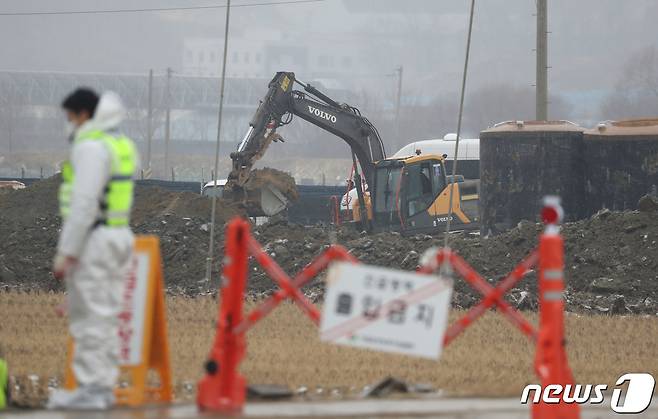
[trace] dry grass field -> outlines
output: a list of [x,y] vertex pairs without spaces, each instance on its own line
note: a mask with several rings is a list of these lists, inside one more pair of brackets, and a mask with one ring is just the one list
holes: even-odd
[[[251,383],[273,383],[308,387],[313,394],[319,386],[326,394],[337,388],[342,395],[361,391],[363,386],[390,375],[415,383],[428,383],[450,395],[517,396],[525,384],[537,381],[532,370],[533,345],[500,316],[490,312],[447,348],[439,362],[320,344],[315,327],[292,304],[285,304],[248,333],[248,355],[242,370]],[[658,317],[621,317],[568,315],[567,322],[569,358],[578,383],[613,383],[623,372],[649,372],[658,376]],[[30,383],[29,374],[40,377],[34,396],[39,399],[45,397],[45,382],[55,382],[62,377],[65,357],[66,327],[65,319],[57,317],[54,310],[64,297],[60,294],[32,294],[0,293],[0,344],[14,376],[24,385]],[[172,363],[178,399],[190,398],[194,384],[202,374],[202,366],[214,335],[214,322],[216,315],[216,301],[208,297],[198,298],[169,297],[167,301]]]

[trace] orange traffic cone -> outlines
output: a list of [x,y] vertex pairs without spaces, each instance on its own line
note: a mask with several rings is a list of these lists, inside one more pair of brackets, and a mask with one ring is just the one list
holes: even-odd
[[[563,277],[564,261],[564,247],[563,240],[559,232],[559,226],[563,213],[558,197],[546,197],[542,217],[546,225],[544,233],[540,237],[539,250],[540,254],[539,263],[539,303],[540,307],[539,332],[535,360],[535,369],[541,381],[542,388],[552,384],[558,384],[562,385],[573,384],[573,377],[569,367],[565,348],[564,327],[564,281]],[[532,412],[533,419],[577,419],[580,415],[580,407],[576,404],[568,404],[563,401],[553,404],[547,404],[541,398],[539,403],[533,405]]]

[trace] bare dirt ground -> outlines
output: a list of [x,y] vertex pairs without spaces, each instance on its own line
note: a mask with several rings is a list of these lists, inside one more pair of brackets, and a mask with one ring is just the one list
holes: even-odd
[[[518,397],[525,384],[538,382],[532,368],[534,346],[504,319],[494,313],[487,314],[446,349],[439,362],[324,344],[319,341],[317,329],[292,304],[284,304],[269,317],[248,332],[248,354],[242,369],[249,382],[287,385],[296,390],[305,388],[300,398],[306,400],[350,398],[361,392],[363,387],[390,375],[413,383],[428,384],[442,395],[451,396]],[[62,380],[66,343],[66,321],[54,315],[54,309],[64,299],[61,293],[27,293],[5,292],[0,294],[0,342],[10,368],[12,386],[16,400],[23,405],[38,406],[46,399],[49,385],[56,386]],[[642,371],[658,376],[658,319],[654,316],[597,316],[572,314],[567,316],[567,337],[569,358],[577,383],[606,383],[610,385],[623,373]],[[203,375],[202,367],[214,336],[214,323],[217,311],[217,300],[209,296],[193,298],[169,295],[167,302],[170,340],[176,397],[178,401],[192,400],[197,380]],[[535,313],[525,313],[532,321],[536,321]],[[456,310],[452,315],[453,320],[461,313]]]
[[[320,344],[315,328],[290,305],[285,305],[249,334],[250,351],[243,370],[252,383],[281,383],[296,389],[306,388],[301,399],[328,399],[357,395],[366,385],[390,375],[415,383],[426,383],[450,396],[517,396],[525,384],[536,381],[531,365],[534,350],[527,340],[496,315],[487,315],[446,350],[440,363]],[[658,243],[658,213],[654,210],[616,213],[604,211],[588,219],[565,225],[567,322],[569,357],[579,383],[613,383],[623,372],[646,371],[658,376]],[[52,279],[50,266],[61,222],[56,214],[56,178],[19,191],[0,194],[0,309],[0,345],[10,363],[13,387],[20,403],[37,406],[46,399],[48,386],[57,386],[62,376],[65,353],[65,321],[54,315],[54,307],[63,299],[63,287]],[[159,235],[164,260],[176,393],[178,400],[191,400],[215,331],[217,273],[210,287],[202,280],[208,239],[208,201],[193,194],[175,194],[153,190],[137,190],[133,227],[137,233]],[[271,256],[290,274],[297,272],[330,243],[340,243],[364,263],[414,270],[423,251],[442,242],[441,237],[424,235],[404,236],[395,233],[363,234],[351,228],[294,225],[281,220],[253,228],[253,234]],[[488,238],[459,233],[452,235],[451,245],[493,285],[536,245],[541,226],[533,222],[523,222],[509,232]],[[506,298],[535,320],[536,300],[536,276],[533,272]],[[253,265],[249,281],[248,298],[258,300],[277,289],[261,269]],[[455,314],[479,301],[479,296],[462,281],[456,281],[453,303]],[[322,301],[324,284],[322,276],[303,290],[316,301]],[[219,215],[222,224],[236,214],[232,208],[224,208]],[[223,251],[223,227],[217,230],[218,255]],[[217,259],[212,272],[219,273],[221,258]]]
[[[567,309],[573,312],[608,314],[658,314],[658,211],[644,211],[613,212],[604,211],[588,219],[564,225],[566,261]],[[60,226],[56,205],[57,179],[49,179],[19,191],[0,194],[0,284],[2,289],[63,290],[51,277],[50,268]],[[193,193],[177,193],[144,187],[136,190],[133,227],[137,233],[158,235],[161,241],[167,290],[171,294],[200,295],[208,293],[208,284],[204,282],[209,228],[209,201]],[[396,233],[363,234],[352,228],[317,225],[306,226],[277,221],[254,228],[254,235],[287,273],[294,274],[321,252],[324,247],[332,243],[342,244],[365,263],[411,270],[417,267],[420,255],[429,247],[442,244],[441,236],[418,235],[406,237]],[[491,283],[498,281],[536,245],[541,226],[533,222],[522,222],[516,228],[494,237],[473,237],[465,233],[452,234],[451,245]],[[509,302],[524,309],[536,309],[536,275],[532,273],[509,294]],[[248,292],[255,299],[273,292],[273,283],[260,268],[254,266]],[[462,281],[456,281],[454,308],[467,308],[478,302],[479,296]],[[240,212],[220,202],[218,216],[220,228],[216,230],[217,253],[223,253],[223,223]],[[321,301],[324,285],[321,277],[305,289],[306,294]],[[219,272],[221,258],[217,258],[212,271]]]

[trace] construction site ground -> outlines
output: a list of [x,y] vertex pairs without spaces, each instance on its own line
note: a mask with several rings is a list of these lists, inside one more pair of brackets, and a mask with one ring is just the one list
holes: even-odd
[[[249,352],[242,370],[252,383],[283,384],[297,393],[301,413],[315,405],[350,406],[336,401],[353,399],[375,382],[391,375],[406,381],[429,386],[432,395],[444,397],[518,397],[524,385],[538,381],[532,369],[533,345],[504,319],[494,313],[485,316],[447,348],[439,362],[320,344],[315,327],[291,304],[285,304],[248,334]],[[567,338],[570,361],[578,383],[606,383],[610,385],[624,372],[643,371],[658,376],[658,348],[655,344],[658,329],[658,212],[649,211],[601,212],[588,219],[565,225],[566,266]],[[50,390],[61,384],[66,350],[66,320],[53,315],[56,307],[64,300],[63,286],[52,278],[50,267],[61,223],[56,213],[57,179],[49,179],[22,190],[0,193],[0,317],[11,320],[0,326],[0,349],[9,362],[16,403],[27,408],[42,407]],[[173,193],[154,188],[137,188],[133,224],[136,233],[159,235],[165,267],[169,329],[176,402],[191,402],[214,334],[221,257],[217,257],[210,283],[204,280],[204,267],[209,236],[209,200],[192,193]],[[369,235],[349,227],[295,225],[279,219],[254,228],[255,237],[287,273],[294,274],[332,242],[342,244],[364,263],[413,270],[426,248],[442,244],[441,236],[383,233]],[[525,221],[510,231],[491,238],[456,232],[451,239],[452,246],[493,285],[536,245],[541,225]],[[536,276],[533,272],[507,295],[508,301],[536,323]],[[251,307],[277,288],[261,269],[253,265],[247,291]],[[463,281],[455,281],[453,321],[481,298]],[[218,215],[217,254],[223,253],[223,224],[240,211],[220,202]],[[321,305],[325,286],[322,276],[304,288],[305,294]],[[436,411],[421,414],[427,417],[472,417],[469,412]],[[170,411],[171,417],[195,417],[194,408],[184,406]],[[326,417],[340,417],[339,413],[316,408]],[[257,416],[260,404],[252,404],[246,412]],[[363,415],[376,418],[380,413],[372,412]],[[380,406],[378,402],[361,405]]]
[[[391,400],[368,400],[316,402],[282,402],[248,403],[244,410],[244,417],[263,418],[360,418],[378,419],[395,418],[401,419],[416,418],[460,419],[523,419],[530,418],[530,407],[520,404],[518,399],[499,399],[465,398],[454,399],[438,398]],[[49,411],[7,412],[4,418],[9,419],[103,419],[193,419],[207,417],[211,414],[201,414],[193,404],[184,404],[167,407],[149,407],[134,409],[117,409],[110,412],[63,412]],[[620,417],[604,404],[582,406],[581,419],[599,419]],[[641,414],[632,416],[643,418],[658,418],[658,404],[655,399],[651,406]]]
[[[604,210],[590,218],[565,225],[567,310],[580,313],[657,315],[658,308],[658,211],[611,212]],[[137,233],[159,235],[165,266],[166,287],[169,294],[193,296],[216,292],[218,275],[211,284],[204,281],[209,233],[210,200],[193,193],[178,193],[150,187],[139,187],[137,193],[132,225]],[[57,178],[51,178],[19,191],[5,191],[0,195],[0,285],[3,289],[63,291],[63,286],[52,279],[50,269],[61,223],[57,214]],[[364,263],[413,270],[424,250],[443,243],[442,237],[425,235],[403,236],[397,233],[365,234],[350,226],[298,225],[279,220],[254,228],[256,237],[286,272],[297,272],[326,246],[332,243],[341,243]],[[451,246],[493,284],[501,278],[536,245],[541,225],[528,221],[505,233],[492,237],[473,236],[467,233],[452,233]],[[531,273],[509,295],[510,302],[523,309],[536,309],[536,275]],[[260,268],[254,267],[248,287],[249,296],[256,299],[269,294],[276,287]],[[224,223],[241,212],[234,207],[219,200],[216,231],[217,255],[223,252]],[[467,308],[477,302],[479,295],[462,281],[457,281],[455,290],[454,307]],[[320,277],[305,288],[305,293],[316,300],[321,300],[324,285]],[[219,273],[221,259],[216,257],[212,272]]]

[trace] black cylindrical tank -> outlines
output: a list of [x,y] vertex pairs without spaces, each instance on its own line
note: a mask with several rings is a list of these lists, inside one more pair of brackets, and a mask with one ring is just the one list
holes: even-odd
[[513,227],[521,220],[537,220],[544,195],[557,195],[561,197],[567,221],[581,218],[584,209],[583,198],[583,189],[584,167],[582,158],[583,146],[583,128],[566,121],[511,121],[498,124],[480,134],[480,209],[482,234],[497,233]]
[[636,209],[638,201],[643,195],[656,192],[658,185],[658,119],[632,120],[601,123],[595,128],[584,132],[584,147],[586,162],[585,189],[587,196],[587,211],[591,214],[603,208],[614,210]]

